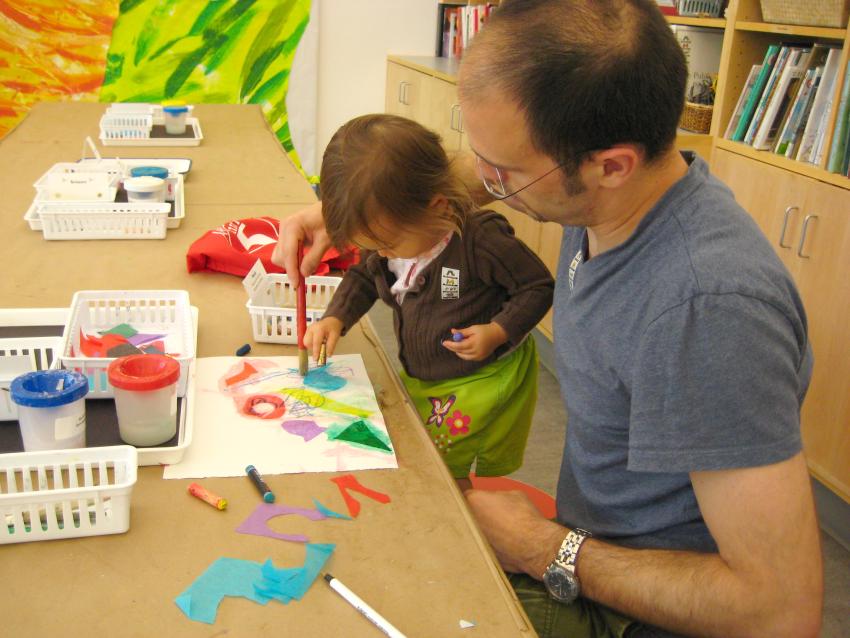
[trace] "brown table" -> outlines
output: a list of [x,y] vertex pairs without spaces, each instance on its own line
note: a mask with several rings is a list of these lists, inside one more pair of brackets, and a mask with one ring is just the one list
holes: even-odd
[[[294,347],[253,343],[241,279],[224,274],[186,273],[185,250],[203,232],[228,220],[260,214],[284,216],[313,201],[313,194],[270,132],[257,106],[198,105],[204,138],[200,147],[152,148],[105,147],[103,157],[191,157],[193,166],[186,185],[186,219],[163,240],[95,241],[47,241],[21,219],[34,195],[33,182],[55,162],[78,160],[84,135],[95,135],[104,104],[57,103],[37,105],[26,119],[0,143],[0,226],[4,231],[0,308],[68,306],[76,289],[186,289],[199,312],[198,356],[228,355],[248,341],[254,355],[294,355]],[[163,480],[161,467],[142,467],[132,497],[130,531],[124,534],[0,546],[0,579],[7,585],[0,599],[0,633],[12,636],[321,636],[372,637],[380,632],[319,580],[298,603],[261,605],[241,598],[226,598],[213,626],[188,620],[172,601],[215,560],[223,556],[262,562],[271,557],[278,567],[302,565],[305,551],[301,544],[235,533],[234,529],[255,507],[259,498],[247,478],[203,479],[205,487],[229,498],[229,509],[221,513],[185,493],[189,480]],[[276,531],[306,534],[312,541],[337,544],[327,568],[409,636],[531,636],[535,634],[470,516],[462,498],[420,424],[367,320],[341,341],[340,352],[359,352],[365,360],[397,453],[399,469],[357,472],[362,483],[390,495],[393,502],[380,506],[365,498],[360,516],[352,522],[329,520],[317,523],[295,517],[283,517],[271,522]],[[337,511],[346,511],[330,473],[265,476],[281,503],[311,508],[313,497]],[[460,619],[476,621],[476,629],[460,630]]]

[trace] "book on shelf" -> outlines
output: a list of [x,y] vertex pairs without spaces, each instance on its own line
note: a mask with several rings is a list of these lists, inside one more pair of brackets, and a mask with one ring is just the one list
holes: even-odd
[[438,52],[439,57],[454,58],[460,57],[473,38],[481,29],[493,11],[498,5],[492,3],[478,4],[456,4],[440,3],[441,14],[439,23],[441,27],[440,48]]
[[786,114],[795,96],[812,48],[804,47],[791,47],[785,64],[776,84],[772,95],[766,107],[763,118],[753,139],[753,147],[758,150],[767,150],[772,149]]
[[780,76],[788,59],[790,52],[790,47],[782,45],[763,91],[759,98],[751,120],[743,140],[747,145],[752,145],[755,137],[777,85]]
[[802,129],[809,115],[814,95],[818,89],[824,66],[806,69],[805,74],[788,115],[776,141],[774,152],[789,158],[793,157],[802,135]]
[[745,102],[739,121],[731,139],[734,141],[742,141],[744,138],[756,107],[757,102],[764,89],[776,61],[780,48],[778,44],[771,44],[768,48],[761,68],[749,96]]
[[676,0],[656,0],[656,4],[657,4],[662,14],[675,16],[678,15],[678,12]]
[[844,73],[844,80],[841,92],[828,160],[826,168],[828,172],[846,174],[847,170],[845,162],[850,144],[850,111],[850,64],[848,64]]
[[823,159],[823,153],[825,133],[832,108],[833,98],[840,63],[841,49],[834,47],[829,50],[817,91],[813,98],[811,109],[804,128],[795,159],[799,161],[820,165]]
[[724,138],[731,140],[741,118],[744,106],[752,91],[759,73],[762,68],[761,64],[752,65],[750,72],[747,77],[744,87],[740,94],[731,118],[724,134]]
[[813,45],[802,69],[802,75],[792,94],[788,92],[791,102],[789,107],[785,112],[779,126],[779,133],[774,141],[773,152],[784,155],[795,146],[795,141],[802,132],[801,127],[808,116],[809,106],[819,85],[820,79],[830,48],[819,43]]

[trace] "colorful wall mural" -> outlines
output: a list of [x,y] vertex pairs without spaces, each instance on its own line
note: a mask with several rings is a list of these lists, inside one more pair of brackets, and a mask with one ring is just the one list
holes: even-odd
[[109,102],[180,100],[190,103],[258,103],[281,143],[298,165],[290,134],[285,101],[291,65],[300,39],[309,21],[310,0],[83,0],[0,0],[0,137],[13,128],[35,102],[46,100],[85,100]]

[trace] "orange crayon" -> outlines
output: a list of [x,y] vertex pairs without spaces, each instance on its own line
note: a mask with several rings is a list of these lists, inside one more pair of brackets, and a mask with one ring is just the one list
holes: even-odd
[[215,494],[210,492],[196,483],[191,483],[188,487],[188,493],[204,501],[219,510],[225,510],[227,507],[227,500]]

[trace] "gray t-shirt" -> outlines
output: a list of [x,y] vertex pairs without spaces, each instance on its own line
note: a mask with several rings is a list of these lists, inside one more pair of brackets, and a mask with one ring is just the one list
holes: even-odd
[[716,551],[716,546],[701,516],[687,472],[765,465],[789,458],[801,449],[799,409],[811,376],[812,361],[803,306],[792,279],[758,228],[724,185],[709,174],[706,162],[688,155],[690,171],[665,194],[624,244],[586,261],[587,240],[584,227],[565,228],[555,294],[555,345],[559,378],[568,413],[567,437],[557,494],[558,520],[627,546]]

